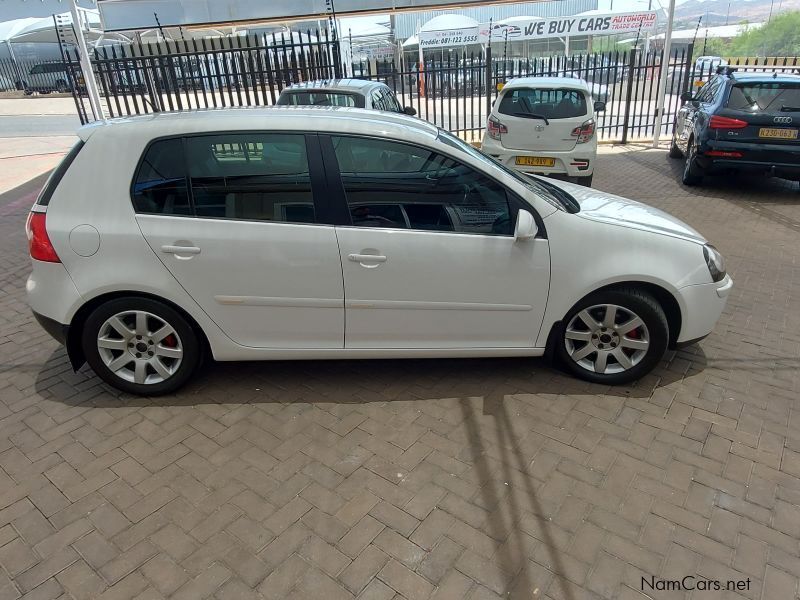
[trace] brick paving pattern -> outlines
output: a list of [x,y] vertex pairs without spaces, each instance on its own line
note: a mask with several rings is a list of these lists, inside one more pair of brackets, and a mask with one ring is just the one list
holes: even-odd
[[23,297],[29,267],[22,228],[30,196],[0,205],[0,598],[75,599],[399,599],[643,599],[641,577],[751,580],[748,590],[712,592],[647,591],[654,598],[788,599],[797,597],[800,572],[800,421],[798,399],[800,364],[800,199],[797,184],[721,178],[710,187],[690,191],[677,183],[679,167],[657,151],[636,150],[601,156],[595,186],[641,199],[689,222],[713,241],[725,256],[737,284],[715,333],[700,344],[667,356],[655,373],[631,387],[611,388],[579,382],[534,359],[214,364],[179,395],[156,399],[121,397],[86,370],[73,374],[62,350],[34,322]]

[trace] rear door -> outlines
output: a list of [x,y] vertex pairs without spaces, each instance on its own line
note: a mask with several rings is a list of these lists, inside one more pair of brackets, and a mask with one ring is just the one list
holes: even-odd
[[179,283],[230,338],[247,347],[307,349],[343,347],[344,325],[344,302],[341,266],[334,227],[325,223],[325,192],[317,136],[298,133],[243,132],[210,134],[158,140],[150,145],[141,163],[133,186],[133,198],[141,231],[154,252]]
[[499,99],[496,107],[497,117],[509,132],[503,133],[501,143],[505,148],[514,150],[566,152],[574,149],[578,138],[572,135],[572,131],[590,118],[590,105],[586,94],[579,89],[530,87],[509,89]]
[[800,82],[788,82],[775,79],[770,81],[758,82],[737,82],[732,86],[725,107],[717,114],[748,123],[746,127],[728,130],[720,132],[720,138],[729,141],[774,145],[780,147],[800,145],[799,133],[800,121]]

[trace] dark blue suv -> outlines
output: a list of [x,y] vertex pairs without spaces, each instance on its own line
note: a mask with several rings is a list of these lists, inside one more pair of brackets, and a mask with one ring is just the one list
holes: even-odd
[[800,75],[769,73],[740,73],[730,67],[720,67],[715,75],[693,97],[692,92],[685,92],[680,98],[685,101],[676,118],[669,154],[671,158],[685,158],[682,180],[685,185],[699,185],[704,175],[716,172],[749,171],[800,181],[800,140],[797,135],[800,124]]

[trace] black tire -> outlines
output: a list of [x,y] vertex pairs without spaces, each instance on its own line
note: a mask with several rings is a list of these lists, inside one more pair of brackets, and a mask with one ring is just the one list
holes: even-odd
[[578,176],[575,178],[577,184],[587,187],[592,187],[593,175],[594,174],[586,176]]
[[669,157],[675,159],[679,159],[684,157],[684,154],[677,145],[676,142],[675,135],[673,134],[668,154]]
[[[669,329],[666,316],[661,306],[650,294],[635,288],[621,288],[592,293],[574,306],[569,312],[554,333],[554,348],[560,364],[577,377],[591,382],[612,385],[626,384],[637,380],[652,370],[661,359],[669,343]],[[615,373],[598,373],[577,362],[571,358],[565,336],[568,324],[583,310],[598,305],[615,305],[622,308],[618,313],[618,318],[625,317],[626,311],[640,317],[646,328],[646,333],[649,337],[649,346],[639,361],[627,370]],[[614,364],[617,359],[610,359]],[[584,342],[589,345],[594,342]]]
[[[131,394],[146,396],[156,396],[171,393],[183,386],[194,373],[200,363],[203,354],[201,341],[190,323],[178,312],[166,304],[152,299],[136,297],[125,297],[108,301],[94,310],[85,321],[81,335],[82,348],[87,361],[96,374],[115,388]],[[182,348],[183,356],[176,370],[167,378],[159,382],[147,383],[137,383],[119,376],[107,366],[100,354],[97,341],[101,328],[106,321],[113,316],[127,311],[143,311],[151,314],[171,326],[177,335],[178,343]],[[121,353],[128,352],[122,349]]]
[[685,164],[682,176],[682,183],[687,186],[697,186],[702,183],[703,175],[702,169],[697,165],[696,158],[696,149],[692,139],[690,139],[687,147],[688,151],[685,158]]

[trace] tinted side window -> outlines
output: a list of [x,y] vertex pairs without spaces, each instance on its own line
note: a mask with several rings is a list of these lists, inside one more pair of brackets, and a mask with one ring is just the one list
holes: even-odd
[[716,95],[722,84],[722,80],[718,77],[714,77],[705,85],[703,87],[697,97],[698,102],[709,103],[713,102]]
[[393,92],[388,89],[383,89],[384,103],[387,110],[394,112],[402,112],[401,108]]
[[379,91],[375,91],[371,93],[372,104],[372,108],[376,110],[386,110],[382,95]]
[[513,226],[506,190],[491,178],[450,158],[424,148],[383,140],[352,137],[332,137],[353,225],[363,227],[407,228],[420,230],[485,234],[513,235]]
[[135,210],[141,213],[187,215],[191,214],[186,178],[182,140],[177,138],[156,141],[149,146],[136,174],[133,189],[133,201]]
[[313,223],[315,219],[312,190],[304,136],[296,134],[245,133],[241,134],[221,134],[186,138],[191,185],[196,215],[203,217],[217,217],[282,222]]

